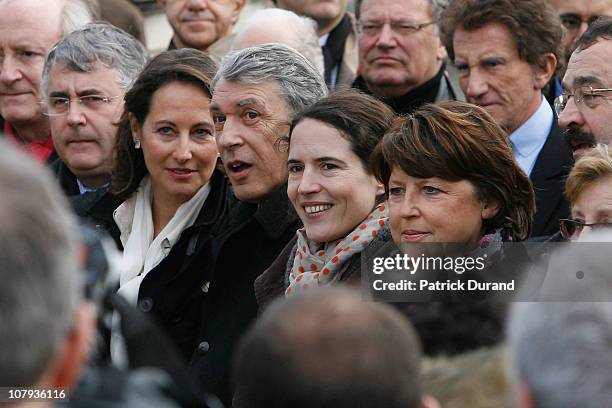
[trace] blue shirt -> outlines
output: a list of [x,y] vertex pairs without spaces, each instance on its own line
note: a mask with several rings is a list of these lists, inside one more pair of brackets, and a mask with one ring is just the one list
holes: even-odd
[[544,145],[551,130],[553,124],[554,116],[552,109],[544,97],[542,99],[541,104],[536,112],[522,125],[509,136],[513,147],[513,152],[516,160],[520,168],[529,176],[534,166],[539,153]]
[[[92,188],[85,186],[77,177],[77,183],[79,190],[80,194],[84,194],[88,192],[92,192],[97,190],[97,188]],[[107,188],[110,184],[110,182],[109,182],[104,185],[99,188]]]

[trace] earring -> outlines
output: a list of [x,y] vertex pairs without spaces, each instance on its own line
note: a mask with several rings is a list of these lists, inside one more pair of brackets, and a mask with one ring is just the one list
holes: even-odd
[[134,145],[135,149],[140,149],[141,147],[141,143],[139,139],[137,139],[134,141]]

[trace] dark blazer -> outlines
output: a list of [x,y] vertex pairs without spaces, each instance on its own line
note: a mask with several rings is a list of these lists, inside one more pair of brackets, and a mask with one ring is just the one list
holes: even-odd
[[54,162],[50,164],[50,169],[54,174],[62,190],[68,197],[81,194],[78,186],[76,177],[59,157]]
[[198,380],[202,391],[210,391],[216,394],[227,407],[231,406],[232,391],[230,387],[230,358],[237,341],[256,317],[257,307],[253,286],[255,280],[273,261],[291,239],[301,224],[286,194],[286,184],[273,194],[267,201],[259,205],[239,201],[231,194],[228,212],[221,222],[211,242],[212,252],[206,267],[206,271],[212,271],[209,294],[202,306],[202,320],[199,330],[198,345],[192,356],[189,366],[189,373]]
[[[164,329],[184,359],[186,364],[197,344],[198,327],[202,319],[200,307],[206,296],[202,288],[205,281],[210,279],[210,273],[206,268],[206,261],[210,256],[210,243],[213,237],[213,230],[218,220],[225,212],[227,192],[228,188],[222,174],[215,173],[211,181],[211,191],[193,225],[185,229],[166,257],[152,270],[147,274],[140,286],[138,298],[138,306],[143,312],[151,314]],[[113,219],[113,212],[124,200],[110,193],[99,193],[98,191],[73,198],[73,207],[78,215],[94,223],[96,227],[107,231],[121,249],[120,231]]]
[[[212,190],[194,225],[185,230],[166,258],[145,277],[140,287],[137,304],[141,310],[154,316],[170,336],[187,362],[190,375],[197,383],[197,389],[217,395],[226,406],[231,406],[231,393],[229,375],[230,360],[235,344],[257,315],[257,307],[253,287],[255,278],[268,267],[299,228],[300,223],[286,195],[286,186],[282,187],[261,205],[237,201],[226,179],[216,171],[212,180]],[[120,248],[119,231],[111,214],[124,201],[111,194],[94,192],[73,198],[73,206],[78,215],[94,222],[97,227],[108,231]]]
[[533,227],[532,237],[552,235],[559,231],[558,219],[567,218],[570,213],[569,204],[564,195],[564,186],[565,180],[573,164],[573,156],[563,138],[562,132],[557,123],[556,115],[553,120],[553,125],[546,141],[537,158],[530,176],[534,188],[536,199],[536,212]]

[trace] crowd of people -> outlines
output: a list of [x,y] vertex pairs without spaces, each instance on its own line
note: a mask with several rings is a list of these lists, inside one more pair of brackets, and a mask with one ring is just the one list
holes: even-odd
[[[157,0],[174,32],[166,51],[151,56],[145,47],[140,19],[118,19],[120,0],[0,0],[0,277],[0,386],[66,390],[85,407],[93,369],[127,399],[124,406],[330,407],[448,408],[612,406],[612,377],[609,367],[612,303],[583,300],[612,298],[608,251],[588,251],[583,243],[612,240],[606,231],[612,224],[612,126],[612,69],[612,0],[356,0],[350,13],[348,0],[277,0],[234,29],[247,0]],[[364,279],[376,259],[412,254],[428,245],[456,245],[472,259],[485,259],[477,282],[488,282],[496,277],[519,282],[514,303],[483,290],[475,297],[454,296],[388,304],[373,302]],[[533,283],[537,278],[556,302],[538,302]],[[578,284],[556,281],[556,274],[575,274]],[[136,9],[126,1],[121,16],[133,16]],[[550,267],[545,279],[535,272],[542,263]]]

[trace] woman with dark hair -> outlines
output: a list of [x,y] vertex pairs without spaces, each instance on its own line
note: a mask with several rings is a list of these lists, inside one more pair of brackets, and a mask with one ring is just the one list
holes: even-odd
[[288,296],[310,288],[330,285],[360,277],[361,253],[370,254],[391,239],[387,223],[388,211],[384,203],[384,191],[382,185],[376,181],[368,165],[369,158],[375,147],[394,120],[394,114],[384,103],[357,91],[349,90],[336,93],[315,103],[297,114],[294,118],[286,142],[289,148],[288,163],[288,196],[304,226],[269,268],[255,281],[255,291],[260,309],[275,297],[284,294]]
[[510,144],[504,132],[484,109],[462,102],[452,101],[423,107],[401,121],[388,132],[372,157],[373,172],[384,185],[389,198],[391,232],[396,243],[415,242],[465,243],[475,248],[482,241],[523,241],[530,236],[535,205],[533,189],[529,180],[515,162]]
[[215,63],[206,55],[191,48],[162,52],[149,62],[125,96],[124,111],[120,120],[116,144],[116,161],[109,192],[92,203],[82,205],[84,215],[109,232],[123,252],[119,292],[132,304],[156,318],[187,361],[197,347],[204,291],[203,282],[210,280],[204,267],[213,227],[226,209],[226,184],[222,175],[216,168],[218,155],[213,121],[209,109],[211,95],[210,84],[216,70]]
[[[454,101],[424,106],[401,120],[387,133],[373,155],[371,161],[376,178],[384,184],[388,196],[389,222],[393,240],[406,253],[417,247],[432,250],[461,247],[461,254],[488,259],[482,272],[458,274],[450,270],[450,275],[442,273],[443,278],[492,281],[518,277],[530,263],[521,245],[501,245],[505,242],[516,242],[526,240],[530,234],[535,205],[534,193],[530,181],[515,162],[511,146],[504,132],[483,108],[463,102]],[[414,324],[421,338],[426,355],[454,355],[482,347],[492,346],[502,342],[506,308],[504,304],[493,300],[497,294],[493,292],[450,292],[446,293],[431,293],[438,302],[406,303],[397,305]],[[455,243],[460,245],[441,245],[434,249],[429,243]]]

